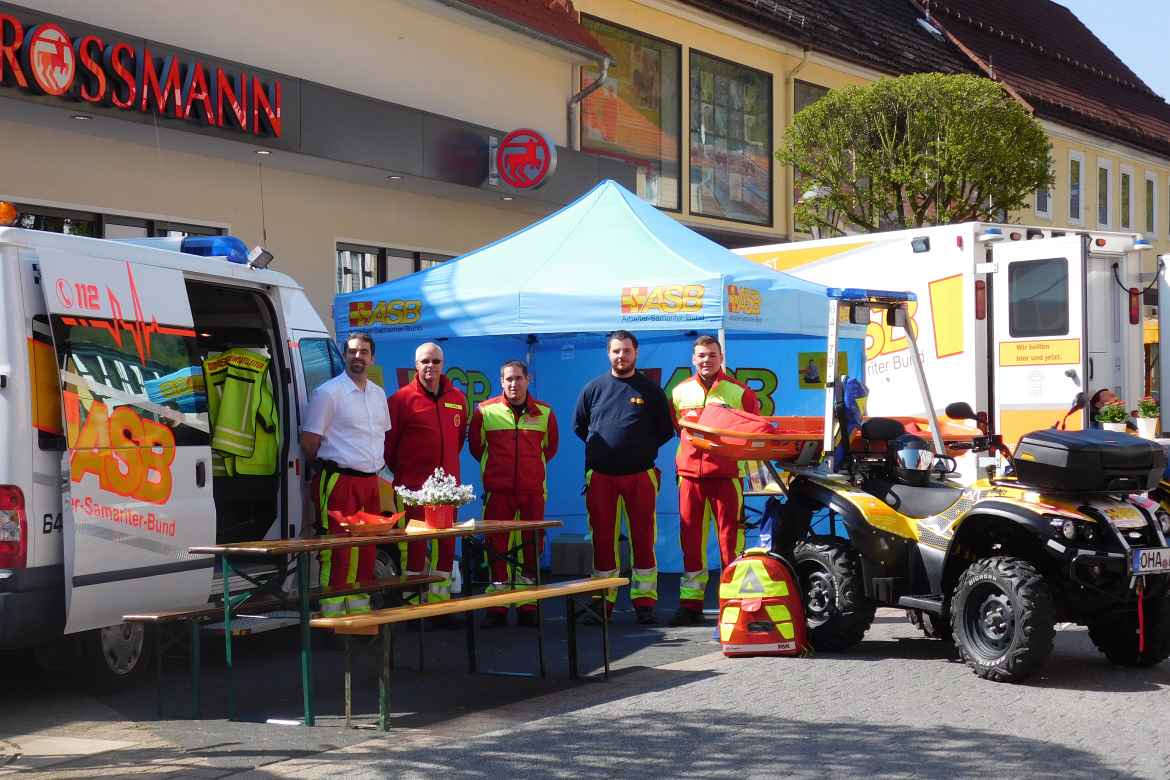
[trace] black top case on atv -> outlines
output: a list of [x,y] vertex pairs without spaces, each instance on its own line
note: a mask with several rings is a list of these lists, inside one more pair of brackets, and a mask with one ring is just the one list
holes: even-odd
[[1038,430],[1021,437],[1014,454],[1016,476],[1019,482],[1029,486],[1056,492],[1097,493],[1116,493],[1143,492],[1157,487],[1167,464],[1166,454],[1159,444],[1124,433],[1093,429],[1081,431]]

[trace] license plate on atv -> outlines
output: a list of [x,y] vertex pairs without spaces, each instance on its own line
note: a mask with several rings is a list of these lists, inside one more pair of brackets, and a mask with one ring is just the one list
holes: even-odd
[[1170,573],[1170,548],[1145,548],[1132,550],[1132,571],[1134,575],[1163,573]]

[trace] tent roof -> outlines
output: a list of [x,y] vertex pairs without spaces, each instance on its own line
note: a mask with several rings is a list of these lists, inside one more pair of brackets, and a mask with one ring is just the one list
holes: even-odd
[[818,335],[826,332],[827,305],[823,287],[752,263],[687,228],[615,182],[607,179],[557,212],[505,238],[423,272],[337,297],[333,308],[338,334],[359,328],[382,336],[461,336],[604,331],[621,327],[636,331],[709,329]]

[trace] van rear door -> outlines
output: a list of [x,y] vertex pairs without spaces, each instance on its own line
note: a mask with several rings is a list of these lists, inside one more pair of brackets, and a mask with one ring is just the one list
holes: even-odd
[[212,559],[187,554],[188,547],[215,543],[215,511],[212,494],[210,437],[205,394],[190,304],[181,271],[41,249],[40,269],[62,389],[67,449],[62,462],[67,633],[116,624],[128,613],[188,606],[206,601],[211,581]]
[[[1075,235],[1057,238],[1007,242],[992,246],[992,257],[995,267],[993,286],[993,322],[995,425],[1010,447],[1026,432],[1049,427],[1061,420],[1072,405],[1086,377],[1087,350],[1084,318],[1085,260],[1085,239]],[[1070,416],[1067,427],[1079,429],[1083,422],[1082,414]]]

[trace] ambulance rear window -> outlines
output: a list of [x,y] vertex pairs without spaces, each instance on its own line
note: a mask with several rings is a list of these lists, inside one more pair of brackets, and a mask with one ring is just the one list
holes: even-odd
[[1064,258],[1012,262],[1009,266],[1008,282],[1009,304],[1009,331],[1012,338],[1066,335],[1069,329],[1069,294],[1068,261]]

